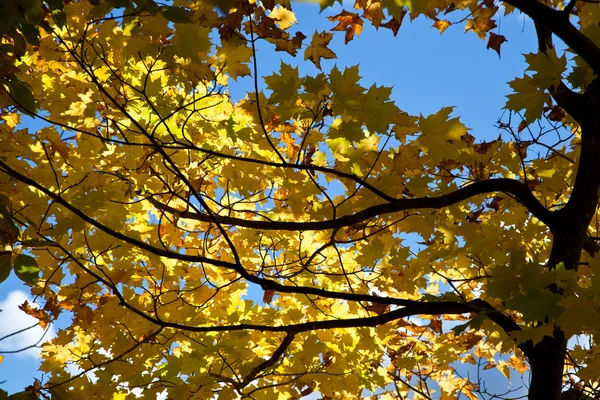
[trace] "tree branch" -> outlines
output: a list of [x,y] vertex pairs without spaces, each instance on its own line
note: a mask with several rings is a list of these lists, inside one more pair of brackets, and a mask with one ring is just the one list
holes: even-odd
[[241,390],[254,380],[259,373],[269,368],[275,364],[287,349],[293,341],[295,337],[295,333],[287,333],[283,341],[273,353],[269,359],[265,360],[256,366],[246,375],[242,381],[236,384],[236,389]]
[[[580,121],[585,117],[584,106],[584,100],[583,95],[574,92],[563,83],[562,79],[557,86],[550,86],[548,90],[552,97],[557,103],[562,108],[574,118],[575,120]],[[544,52],[544,53],[549,49],[554,47],[552,33],[550,29],[540,21],[534,21],[538,42],[539,51]]]
[[507,3],[522,11],[531,18],[535,22],[541,24],[549,29],[566,43],[572,50],[583,58],[592,68],[598,75],[600,72],[600,48],[590,39],[582,33],[569,21],[569,17],[563,13],[544,4],[537,0],[503,0]]
[[186,211],[181,211],[164,204],[152,197],[146,198],[158,209],[172,214],[177,213],[181,218],[197,220],[205,222],[214,222],[241,227],[265,230],[302,231],[336,229],[351,226],[377,216],[406,210],[429,209],[438,209],[450,206],[480,194],[502,192],[512,195],[522,204],[537,218],[552,229],[556,222],[555,215],[541,204],[524,183],[516,180],[505,178],[499,178],[476,182],[450,193],[435,197],[410,198],[394,199],[388,203],[372,206],[356,213],[329,220],[305,222],[281,221],[260,221],[217,215],[209,215]]
[[194,256],[158,248],[142,241],[137,240],[112,229],[90,217],[67,201],[62,197],[30,178],[9,167],[5,162],[0,160],[0,170],[15,179],[25,184],[36,188],[57,203],[63,206],[86,222],[100,230],[118,239],[156,255],[191,262],[203,262],[217,266],[233,269],[239,269],[237,265],[233,263],[200,256]]
[[271,326],[256,324],[249,324],[206,326],[192,326],[173,322],[165,321],[147,314],[143,311],[128,303],[119,291],[116,285],[92,271],[84,265],[62,246],[58,244],[56,245],[75,263],[86,272],[109,287],[118,298],[122,306],[144,319],[163,328],[167,327],[196,333],[253,330],[272,332],[285,332],[293,335],[308,331],[338,328],[369,327],[379,326],[394,320],[416,315],[432,315],[477,313],[484,312],[487,317],[498,325],[507,333],[522,329],[509,316],[497,310],[484,300],[476,299],[466,303],[459,302],[443,301],[424,302],[422,301],[346,293],[332,292],[316,288],[284,286],[266,279],[256,278],[260,281],[271,283],[275,287],[287,288],[286,293],[306,294],[310,292],[320,293],[321,297],[360,301],[368,301],[403,306],[399,309],[373,317],[369,317],[315,321],[291,325]]

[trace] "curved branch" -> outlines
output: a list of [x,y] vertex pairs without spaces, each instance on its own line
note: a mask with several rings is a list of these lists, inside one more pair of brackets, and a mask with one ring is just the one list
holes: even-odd
[[446,301],[426,302],[403,300],[411,305],[376,316],[341,319],[322,320],[288,325],[277,325],[273,326],[256,324],[246,324],[211,326],[191,326],[174,322],[162,321],[146,314],[132,307],[128,307],[145,319],[159,326],[177,329],[196,333],[253,330],[267,332],[285,332],[293,335],[309,331],[340,328],[373,327],[379,326],[398,319],[419,315],[435,315],[477,313],[483,312],[494,322],[507,332],[522,330],[510,317],[496,310],[485,301],[479,299],[466,303]]
[[600,48],[591,40],[577,29],[569,20],[569,15],[548,6],[537,0],[503,0],[518,9],[530,17],[535,22],[548,28],[561,39],[587,62],[598,75],[600,72]]
[[[199,256],[193,256],[156,248],[144,242],[136,240],[105,226],[87,215],[72,205],[60,196],[54,193],[40,184],[14,170],[0,160],[0,166],[4,172],[16,179],[41,191],[56,202],[62,205],[87,222],[109,235],[157,255],[192,262],[203,262],[233,270],[240,274],[242,278],[259,285],[264,289],[273,290],[284,293],[292,293],[318,296],[353,301],[373,301],[378,303],[410,307],[431,307],[430,303],[424,303],[412,300],[389,297],[382,297],[370,295],[331,291],[314,287],[294,286],[284,285],[272,280],[261,278],[252,274],[238,264]],[[527,199],[524,203],[534,202],[547,214],[546,220],[553,219],[553,214],[542,206],[524,184],[518,181],[509,179],[495,179],[475,183],[451,193],[437,198],[401,199],[396,201],[413,205],[417,202],[422,202],[422,208],[437,208],[452,204],[478,194],[499,190],[503,188],[510,193]],[[130,310],[156,324],[183,329],[179,324],[171,324],[149,316],[125,302],[123,298],[115,291],[121,302]],[[236,329],[250,329],[265,330],[265,326],[255,325],[244,326]],[[460,313],[478,311],[459,303],[455,303],[462,307]],[[418,311],[407,315],[419,314]],[[441,314],[445,312],[437,312],[433,314]],[[446,306],[451,303],[443,302]],[[530,197],[526,196],[527,192]]]
[[435,301],[427,302],[413,300],[338,292],[332,292],[317,288],[285,286],[269,280],[254,277],[254,283],[261,282],[263,287],[284,289],[278,291],[299,294],[315,294],[325,297],[353,301],[368,301],[386,304],[402,306],[402,308],[373,317],[369,317],[315,321],[290,325],[271,326],[256,324],[222,325],[216,326],[192,326],[173,322],[165,321],[147,314],[127,302],[116,285],[87,268],[67,250],[60,245],[56,244],[70,259],[86,272],[109,287],[120,301],[120,305],[144,319],[162,328],[168,327],[185,331],[200,333],[205,332],[219,332],[249,330],[254,330],[270,332],[285,332],[292,335],[308,331],[338,328],[367,327],[378,326],[398,319],[416,315],[441,315],[446,314],[483,313],[507,333],[521,329],[517,323],[509,316],[497,310],[484,300],[476,299],[469,302]]
[[[314,287],[292,286],[284,285],[272,280],[261,278],[250,273],[240,264],[198,256],[194,256],[156,248],[144,242],[129,237],[106,226],[90,217],[61,197],[40,184],[16,171],[0,160],[0,166],[3,171],[14,178],[41,191],[57,203],[62,205],[82,219],[102,231],[116,238],[154,254],[180,260],[192,262],[203,262],[233,270],[240,274],[242,278],[259,285],[264,289],[273,290],[284,293],[293,293],[326,297],[352,301],[371,301],[408,307],[414,307],[418,305],[420,309],[431,306],[417,301],[387,297],[331,291]],[[545,208],[535,197],[525,184],[512,179],[502,178],[477,182],[453,192],[439,197],[412,199],[397,199],[394,203],[375,206],[352,215],[338,218],[352,226],[354,219],[362,220],[377,214],[415,208],[439,208],[449,206],[479,194],[502,191],[513,195],[522,203],[540,220],[552,229],[556,219],[555,214]],[[129,309],[159,325],[164,322],[146,315],[142,312],[129,305]],[[456,303],[460,308],[460,313],[477,311],[460,303]],[[265,330],[264,326],[249,326],[238,329],[252,329]],[[170,327],[183,328],[177,324]],[[213,214],[211,221],[214,217],[222,218]],[[419,314],[419,311],[407,315]],[[451,303],[444,303],[446,307]],[[441,314],[445,312],[437,312],[433,313]]]
[[512,195],[536,217],[551,229],[557,223],[554,213],[544,207],[523,182],[506,178],[499,178],[476,182],[450,193],[435,197],[410,198],[394,199],[388,203],[373,206],[352,214],[329,220],[305,222],[281,221],[260,221],[217,215],[210,215],[178,210],[162,203],[152,197],[146,198],[158,209],[172,214],[177,213],[181,218],[197,220],[205,222],[214,222],[241,227],[265,230],[300,231],[336,229],[351,226],[377,216],[406,210],[427,209],[438,209],[450,206],[480,194],[502,192]]

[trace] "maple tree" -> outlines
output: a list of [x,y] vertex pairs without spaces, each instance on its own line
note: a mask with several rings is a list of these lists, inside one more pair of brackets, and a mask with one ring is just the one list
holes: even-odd
[[[483,383],[460,372],[466,364],[482,369],[497,369],[507,378],[530,371],[529,399],[559,399],[563,390],[597,398],[600,382],[600,353],[594,341],[600,327],[598,210],[600,179],[595,162],[600,150],[600,6],[595,1],[482,0],[356,1],[354,8],[328,16],[332,30],[308,34],[298,30],[290,1],[174,1],[167,4],[127,0],[28,1],[26,8],[14,0],[1,16],[0,99],[0,281],[13,271],[30,287],[36,302],[19,307],[45,327],[64,313],[72,315],[71,324],[42,346],[42,370],[46,375],[21,394],[36,398],[152,398],[166,391],[167,399],[222,398],[298,399],[317,391],[325,398],[485,398]],[[498,125],[506,133],[492,142],[478,140],[447,107],[430,116],[410,116],[390,101],[391,87],[361,85],[358,67],[325,67],[322,60],[337,58],[329,44],[337,30],[345,33],[345,41],[359,40],[365,23],[397,33],[405,19],[429,18],[441,33],[459,20],[499,54],[506,37],[494,32],[498,16],[521,11],[535,22],[539,46],[526,56],[527,72],[512,81],[506,107],[512,117]],[[258,77],[256,43],[260,40],[321,70],[313,76],[301,76],[297,67],[282,63],[279,71]],[[227,94],[229,81],[251,75],[255,89],[237,103]],[[246,297],[250,284],[262,288],[262,301]],[[568,342],[576,334],[590,342],[585,346]],[[552,44],[556,35],[568,48],[559,52]],[[335,1],[323,0],[320,6],[326,11]],[[406,234],[420,237],[418,246]]]

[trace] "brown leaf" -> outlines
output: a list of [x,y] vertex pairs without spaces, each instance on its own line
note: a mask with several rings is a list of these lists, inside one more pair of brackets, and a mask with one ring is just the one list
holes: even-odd
[[483,212],[483,207],[482,207],[475,211],[473,211],[466,216],[466,220],[471,223],[481,223],[481,221],[479,218]]
[[470,349],[478,343],[483,337],[483,336],[478,334],[472,333],[468,333],[464,339],[464,343],[466,347],[467,350]]
[[501,143],[501,136],[497,139],[489,142],[481,142],[473,145],[476,152],[476,153],[481,154],[486,154],[489,150],[493,148],[496,150],[498,150]]
[[284,51],[293,56],[295,56],[300,48],[302,47],[302,41],[307,37],[300,32],[296,32],[294,37],[291,39],[276,39],[272,40],[266,39],[276,45],[275,50],[278,51]]
[[492,199],[492,200],[493,201],[488,204],[488,207],[492,209],[497,212],[499,210],[500,206],[500,201],[503,200],[503,197],[499,196],[497,196]]
[[484,366],[486,367],[483,367],[483,370],[487,370],[495,368],[498,365],[494,362],[491,361],[489,362]]
[[94,311],[90,307],[86,306],[78,306],[75,310],[75,320],[79,322],[80,326],[84,328],[84,329],[88,327],[92,324],[94,317]]
[[438,334],[441,334],[442,332],[442,321],[439,319],[435,319],[430,322],[429,326],[432,331]]
[[536,179],[532,180],[528,180],[527,183],[527,187],[528,187],[530,191],[535,191],[536,189],[542,182],[540,179]]
[[267,304],[270,304],[272,300],[275,293],[276,293],[275,290],[267,289],[268,290],[264,290],[263,298],[263,302]]
[[261,0],[261,2],[262,6],[266,9],[272,10],[274,8],[275,4],[275,0]]
[[40,327],[43,329],[45,329],[47,325],[51,322],[51,318],[47,313],[40,309],[36,308],[32,308],[29,304],[27,300],[22,304],[17,307],[27,314],[37,319],[38,319]]
[[506,38],[502,35],[498,35],[494,33],[490,32],[487,47],[489,49],[491,48],[497,52],[500,58],[501,53],[500,52],[500,46],[505,42],[507,42]]
[[353,13],[343,10],[342,12],[336,16],[328,17],[329,21],[337,21],[339,24],[330,30],[337,31],[346,31],[345,40],[346,44],[354,38],[354,35],[360,36],[362,31],[364,22],[361,17],[357,13]]
[[138,341],[139,343],[144,342],[153,343],[157,343],[158,341],[156,338],[156,332],[151,330],[146,334],[142,334],[138,337]]
[[566,114],[560,106],[554,106],[550,109],[552,110],[547,116],[548,119],[552,121],[560,122],[561,121],[565,118]]
[[522,132],[527,126],[529,124],[524,120],[522,120],[519,125],[517,129],[518,133]]
[[406,10],[403,10],[400,19],[393,18],[386,22],[380,25],[380,27],[391,29],[394,35],[395,36],[396,36],[400,28],[402,23],[402,19],[403,19],[407,12]]
[[375,313],[379,315],[385,314],[388,310],[389,312],[389,305],[385,304],[377,303],[372,303],[366,307],[367,311]]
[[43,308],[44,311],[47,311],[51,313],[54,319],[56,319],[59,315],[61,311],[61,309],[60,305],[56,300],[56,296],[52,296],[46,303]]

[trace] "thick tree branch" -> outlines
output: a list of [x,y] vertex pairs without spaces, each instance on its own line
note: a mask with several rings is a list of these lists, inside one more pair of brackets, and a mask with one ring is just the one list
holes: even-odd
[[522,11],[531,18],[535,22],[544,25],[565,42],[572,50],[583,58],[592,68],[597,74],[600,73],[600,49],[596,44],[577,29],[569,20],[569,15],[550,7],[537,0],[503,0],[507,3]]
[[[548,90],[552,97],[557,103],[561,107],[575,119],[575,120],[580,121],[585,117],[584,106],[584,100],[583,95],[574,92],[564,84],[562,80],[557,84],[559,85],[549,87]],[[534,21],[538,42],[538,47],[540,51],[545,53],[547,50],[554,47],[551,30],[540,21]]]
[[374,217],[396,212],[408,210],[429,209],[438,209],[450,206],[478,195],[490,193],[502,192],[512,195],[536,217],[551,229],[556,221],[555,215],[541,204],[523,182],[506,178],[499,178],[475,182],[453,192],[435,197],[393,199],[392,202],[373,206],[353,214],[330,220],[305,222],[281,221],[260,221],[217,215],[209,215],[186,211],[181,211],[164,204],[152,197],[146,198],[158,209],[172,214],[177,213],[179,217],[207,222],[212,222],[216,221],[222,224],[265,230],[301,231],[337,229],[354,225]]
[[295,334],[310,331],[341,328],[374,327],[388,323],[395,320],[412,316],[476,313],[483,312],[494,322],[507,332],[511,332],[522,329],[511,318],[496,310],[487,303],[480,299],[467,303],[438,301],[440,302],[423,302],[406,300],[402,302],[412,304],[378,316],[355,318],[314,321],[296,324],[274,326],[257,324],[218,325],[208,326],[193,326],[174,322],[164,321],[151,316],[127,303],[121,303],[127,308],[143,318],[159,326],[197,333],[251,330],[266,332],[285,332],[289,334]]
[[[466,303],[446,301],[422,301],[346,293],[339,293],[316,289],[315,290],[323,293],[322,297],[359,301],[362,300],[387,304],[404,306],[396,310],[372,317],[327,320],[279,326],[271,326],[256,324],[223,325],[205,326],[192,326],[173,322],[165,321],[150,315],[128,303],[115,284],[86,267],[66,249],[57,242],[57,247],[61,249],[70,259],[87,273],[110,288],[122,306],[144,319],[162,328],[167,327],[196,333],[253,330],[271,332],[285,332],[292,335],[308,331],[338,328],[371,327],[378,326],[402,318],[418,315],[441,315],[448,314],[483,313],[507,333],[521,329],[517,323],[513,321],[511,317],[499,311],[482,299],[476,299]],[[314,288],[296,287],[287,287],[289,293],[305,294],[307,289]]]
[[[448,313],[460,313],[485,311],[489,315],[497,315],[493,320],[505,329],[513,330],[519,327],[515,324],[510,327],[509,318],[500,318],[501,313],[497,314],[490,314],[490,309],[482,309],[480,301],[470,306],[460,303],[443,302],[437,303],[425,303],[417,301],[404,299],[343,292],[336,292],[312,287],[294,286],[287,286],[271,280],[258,277],[250,273],[240,265],[228,262],[183,254],[160,249],[122,234],[109,228],[88,216],[61,197],[38,183],[12,169],[0,160],[0,168],[10,176],[41,191],[57,203],[62,205],[87,222],[109,235],[157,255],[193,262],[204,262],[236,271],[245,279],[260,286],[264,289],[273,290],[284,293],[304,294],[350,301],[379,302],[377,303],[402,306],[406,316],[422,314],[436,315]],[[187,329],[196,332],[236,330],[248,329],[293,332],[284,327],[267,327],[259,325],[241,325],[226,327],[218,327],[196,328],[168,322],[150,316],[127,303],[114,285],[85,267],[84,269],[97,279],[108,285],[126,308],[158,325],[182,329]],[[450,194],[455,197],[457,192],[463,192],[460,196],[480,194],[466,189],[478,185],[475,183]],[[509,185],[522,183],[509,179],[499,179]],[[352,323],[343,323],[332,327],[352,327]],[[72,260],[82,267],[83,265],[71,256]],[[326,329],[326,325],[322,328],[318,328],[320,322],[313,329]],[[420,200],[428,201],[437,199],[424,198]],[[386,322],[378,322],[374,325],[364,326],[375,326]],[[311,329],[299,328],[298,332]],[[309,326],[304,323],[297,326]],[[389,320],[397,319],[401,317],[395,317]],[[364,321],[377,321],[368,319]],[[340,321],[334,321],[336,325]],[[490,181],[477,182],[485,183]]]
[[[293,286],[284,285],[272,280],[261,278],[250,273],[240,264],[198,256],[189,255],[157,248],[146,243],[129,237],[102,224],[75,207],[59,195],[51,191],[35,181],[16,171],[0,160],[0,168],[10,176],[41,191],[57,203],[63,206],[88,223],[102,231],[116,238],[153,254],[189,262],[201,262],[233,270],[240,274],[242,278],[259,285],[264,289],[273,290],[284,293],[294,293],[357,301],[373,301],[385,304],[391,304],[403,306],[414,305],[413,301],[402,299],[359,294],[330,291],[313,287]],[[502,178],[476,182],[449,194],[431,198],[407,199],[398,199],[392,204],[384,204],[367,209],[352,216],[343,217],[339,218],[349,226],[365,219],[385,213],[417,208],[439,208],[451,205],[480,194],[502,191],[513,195],[520,201],[539,219],[552,229],[555,221],[555,215],[544,207],[524,184],[512,179]],[[227,218],[219,216],[206,216],[211,222],[216,218]],[[241,218],[235,222],[242,222]],[[283,224],[296,224],[291,222]],[[320,226],[319,229],[327,229]]]

